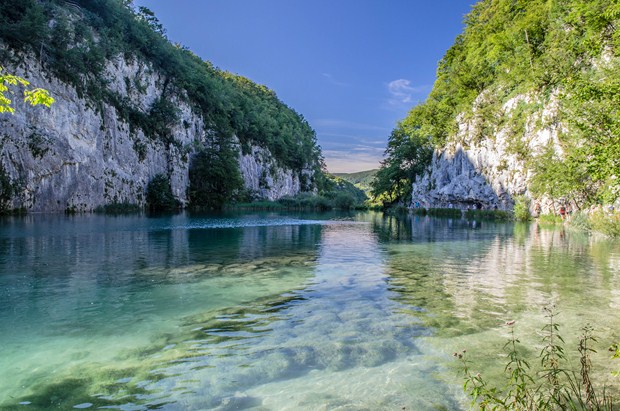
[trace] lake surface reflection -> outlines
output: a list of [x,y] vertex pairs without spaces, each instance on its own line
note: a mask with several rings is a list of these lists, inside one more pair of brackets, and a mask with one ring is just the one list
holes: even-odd
[[[517,320],[517,333],[537,351],[537,332],[544,323],[542,307],[552,303],[558,307],[564,337],[569,343],[587,322],[595,326],[602,350],[618,338],[620,298],[620,243],[561,230],[547,230],[531,225],[497,224],[461,220],[387,216],[380,213],[330,214],[258,214],[182,215],[162,217],[81,215],[9,217],[0,221],[0,410],[35,409],[203,410],[208,409],[298,410],[467,409],[467,403],[451,352],[466,348],[480,369],[494,378],[504,369],[499,354],[506,338],[505,320]],[[594,362],[603,370],[600,379],[608,379],[606,353]]]

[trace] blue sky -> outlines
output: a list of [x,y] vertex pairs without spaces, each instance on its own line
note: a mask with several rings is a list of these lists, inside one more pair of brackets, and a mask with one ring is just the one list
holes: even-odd
[[378,167],[390,132],[415,104],[424,100],[432,87],[438,62],[463,28],[463,18],[475,0],[174,0],[134,0],[135,6],[145,6],[153,10],[167,31],[168,38],[183,45],[221,69],[244,76],[275,91],[280,99],[305,117],[316,131],[330,172],[354,172]]

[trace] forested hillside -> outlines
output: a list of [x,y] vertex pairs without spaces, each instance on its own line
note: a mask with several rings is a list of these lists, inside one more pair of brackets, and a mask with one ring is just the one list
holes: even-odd
[[[42,75],[51,80],[57,80],[75,89],[80,99],[84,99],[92,110],[101,114],[102,124],[108,107],[114,107],[116,120],[128,125],[134,140],[134,149],[140,162],[148,159],[147,146],[159,145],[159,150],[172,148],[189,155],[214,146],[221,156],[259,155],[253,147],[266,150],[280,168],[293,171],[302,191],[312,190],[316,186],[322,163],[320,149],[316,143],[315,133],[304,118],[279,100],[273,91],[244,78],[219,69],[182,46],[168,41],[164,29],[150,10],[142,7],[136,10],[130,0],[7,0],[0,2],[0,61],[4,67],[21,69],[25,75]],[[186,112],[182,112],[181,105],[187,106],[204,124],[192,124]],[[195,135],[193,146],[179,137],[179,130]],[[233,191],[242,191],[239,178],[229,180]],[[15,169],[13,174],[21,172],[19,164],[6,165]],[[148,78],[157,84],[157,91],[151,90]],[[11,174],[10,179],[16,181],[19,176]],[[35,61],[44,71],[32,66]],[[61,105],[62,95],[55,98]]]
[[[434,150],[458,143],[465,152],[482,141],[494,141],[498,144],[497,136],[501,134],[502,153],[514,159],[515,171],[527,177],[521,193],[533,197],[568,198],[580,207],[595,202],[612,202],[620,195],[618,179],[620,175],[620,34],[617,28],[620,21],[620,3],[613,0],[481,0],[465,18],[465,28],[439,63],[435,86],[425,102],[414,107],[392,132],[386,153],[387,157],[374,183],[374,193],[389,202],[410,200],[412,183],[428,172]],[[530,136],[544,131],[551,135],[545,147],[536,147]],[[504,159],[503,167],[510,167]]]
[[360,189],[369,194],[371,187],[371,182],[373,181],[377,171],[376,169],[364,171],[351,173],[334,173],[335,176],[347,181],[351,183]]

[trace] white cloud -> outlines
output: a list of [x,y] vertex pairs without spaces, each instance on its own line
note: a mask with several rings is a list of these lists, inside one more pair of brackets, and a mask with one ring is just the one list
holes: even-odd
[[326,78],[331,84],[338,86],[344,87],[351,86],[348,83],[337,80],[332,74],[328,73],[322,73],[322,76]]
[[397,79],[388,83],[387,87],[391,97],[389,101],[391,105],[409,104],[413,102],[413,95],[427,92],[431,88],[427,85],[413,86],[411,81],[406,79]]

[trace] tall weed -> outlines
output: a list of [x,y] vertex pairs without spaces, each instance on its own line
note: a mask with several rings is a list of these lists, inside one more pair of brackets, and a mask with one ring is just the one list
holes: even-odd
[[[461,367],[465,377],[464,390],[471,398],[471,408],[485,410],[573,410],[577,411],[604,410],[614,410],[613,399],[604,386],[597,386],[592,379],[592,370],[591,355],[596,352],[592,347],[596,340],[591,326],[587,325],[583,327],[578,346],[579,360],[580,367],[578,371],[568,368],[564,347],[565,343],[559,332],[555,309],[551,308],[545,309],[547,321],[541,331],[543,347],[539,354],[540,365],[534,369],[524,357],[520,341],[516,336],[514,328],[515,320],[506,323],[510,330],[509,338],[504,348],[508,360],[504,369],[506,377],[503,385],[495,386],[480,374],[472,371],[472,364],[466,357],[466,350],[454,354],[461,362]],[[614,359],[620,357],[620,347],[616,344],[610,350],[615,351]]]

